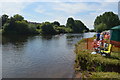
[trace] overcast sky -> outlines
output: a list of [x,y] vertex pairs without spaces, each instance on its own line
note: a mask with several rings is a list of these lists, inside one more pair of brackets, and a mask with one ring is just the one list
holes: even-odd
[[102,1],[92,0],[88,2],[88,0],[80,1],[74,0],[74,2],[71,0],[60,0],[62,1],[56,0],[49,1],[47,0],[26,0],[28,1],[24,0],[1,0],[0,10],[3,10],[1,11],[0,11],[0,15],[5,14],[10,15],[8,16],[13,16],[14,14],[18,14],[22,15],[25,19],[29,21],[40,22],[51,21],[49,22],[58,21],[61,23],[59,24],[66,24],[68,17],[73,17],[74,19],[81,20],[88,28],[92,29],[93,27],[94,21],[96,17],[97,16],[104,13],[105,12],[111,11],[117,14],[118,14],[118,4],[117,0],[104,0]]

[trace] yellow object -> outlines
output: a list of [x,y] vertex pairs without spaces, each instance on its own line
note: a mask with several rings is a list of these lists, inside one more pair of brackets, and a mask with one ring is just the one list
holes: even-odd
[[112,45],[110,43],[107,51],[101,50],[101,52],[108,53],[112,52],[111,51],[111,49]]

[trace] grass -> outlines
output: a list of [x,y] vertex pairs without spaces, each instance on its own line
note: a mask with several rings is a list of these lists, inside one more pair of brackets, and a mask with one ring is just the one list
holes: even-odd
[[81,78],[84,78],[82,79],[87,78],[89,80],[89,79],[92,80],[96,79],[94,80],[99,79],[101,80],[106,79],[104,80],[109,79],[107,80],[111,79],[113,80],[113,79],[117,80],[118,79],[119,80],[120,78],[120,74],[116,72],[94,72],[82,71],[81,75],[80,73]]
[[108,58],[120,60],[120,53],[112,52],[110,57]]
[[113,46],[112,51],[115,52],[120,53],[120,48]]
[[120,74],[115,72],[91,72],[90,78],[115,78],[120,79]]
[[112,71],[119,72],[119,70],[118,70],[120,67],[120,60],[119,59],[115,59],[119,57],[115,56],[117,57],[113,59],[114,58],[110,58],[106,57],[108,58],[102,56],[99,54],[91,54],[87,52],[83,51],[85,52],[80,51],[82,52],[76,54],[76,58],[77,66],[81,65],[80,66],[80,67],[82,70],[95,71]]
[[[120,71],[120,53],[115,51],[111,53],[111,56],[110,57],[106,57],[102,56],[99,54],[91,54],[92,51],[85,49],[86,41],[86,39],[82,39],[82,40],[78,42],[75,46],[76,59],[75,62],[75,70],[78,71],[82,71],[82,72],[84,76],[84,72],[90,72],[91,74],[91,75],[87,77],[94,78],[119,78],[118,75],[120,76],[119,72],[120,73],[119,69]],[[92,39],[96,38],[94,37],[92,38],[90,39]],[[120,49],[119,50],[120,52]]]

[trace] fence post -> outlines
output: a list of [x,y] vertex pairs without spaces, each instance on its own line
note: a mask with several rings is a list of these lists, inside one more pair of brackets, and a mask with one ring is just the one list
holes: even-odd
[[87,50],[88,48],[88,37],[87,39]]

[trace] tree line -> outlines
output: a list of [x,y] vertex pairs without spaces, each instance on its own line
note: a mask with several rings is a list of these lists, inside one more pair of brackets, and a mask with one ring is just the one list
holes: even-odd
[[53,23],[48,22],[38,23],[34,22],[30,22],[24,19],[24,17],[18,14],[15,15],[9,18],[9,16],[5,14],[0,17],[2,21],[2,34],[53,34],[68,33],[81,33],[89,31],[89,29],[79,20],[75,20],[72,18],[68,18],[66,25],[62,25],[57,21],[51,22]]
[[50,22],[41,22],[43,23],[30,22],[24,19],[24,17],[18,14],[14,15],[15,16],[9,17],[9,16],[5,14],[0,17],[2,21],[2,34],[53,34],[68,33],[81,33],[90,31],[93,32],[93,31],[100,32],[106,30],[108,30],[115,26],[120,25],[120,21],[118,15],[112,12],[106,12],[101,15],[97,16],[94,22],[94,29],[90,30],[85,26],[83,22],[79,20],[75,20],[71,17],[67,19],[67,21],[66,25],[61,25],[58,21]]
[[112,12],[106,12],[101,15],[97,16],[94,22],[94,30],[98,32],[102,32],[101,31],[112,29],[110,28],[120,25],[120,21],[118,15]]

